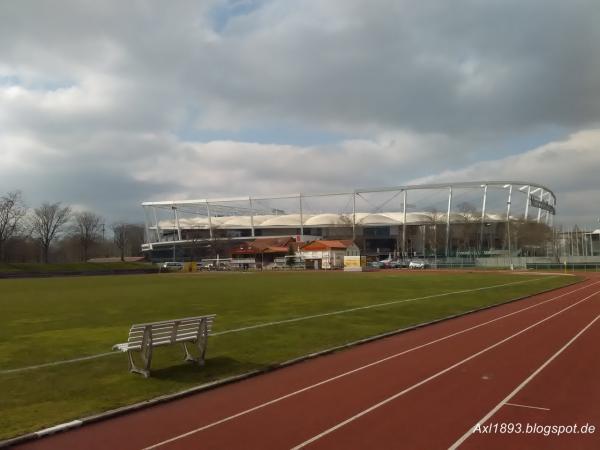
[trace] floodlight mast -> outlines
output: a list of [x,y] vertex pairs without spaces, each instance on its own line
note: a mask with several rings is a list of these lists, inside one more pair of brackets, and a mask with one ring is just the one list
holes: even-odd
[[453,192],[452,185],[449,186],[448,205],[447,213],[446,234],[446,258],[450,257],[449,256],[450,244],[450,217],[452,201],[452,196]]
[[480,186],[484,189],[482,204],[481,226],[480,229],[480,254],[483,250],[483,240],[484,230],[485,218],[486,210],[487,192],[488,188],[487,184],[483,185]]

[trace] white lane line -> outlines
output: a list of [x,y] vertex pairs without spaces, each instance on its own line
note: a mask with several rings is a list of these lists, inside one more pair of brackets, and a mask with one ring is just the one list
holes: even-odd
[[63,360],[46,363],[30,366],[22,367],[13,369],[1,370],[0,374],[8,374],[15,373],[42,368],[61,365],[71,363],[84,361],[103,357],[118,354],[114,352],[107,352],[93,355],[85,356],[67,360]]
[[[518,386],[505,398],[499,403],[487,414],[477,422],[480,424],[487,422],[494,414],[520,391],[534,378],[549,364],[555,359],[564,351],[578,338],[594,324],[600,317],[598,314],[593,320],[584,327],[554,354],[549,358]],[[450,447],[450,450],[456,449],[467,439],[472,435],[476,425],[470,429]]]
[[492,323],[561,298],[600,283],[600,281],[598,281],[543,301],[498,317],[428,342],[389,356],[321,381],[255,406],[219,420],[166,440],[145,448],[144,450],[152,449],[175,441],[200,432],[213,427],[251,413],[258,410],[326,384],[366,369],[383,363],[411,352],[430,346],[434,344]]
[[[367,309],[381,307],[405,302],[409,302],[464,293],[497,288],[516,284],[520,284],[549,279],[554,277],[541,277],[528,280],[488,286],[472,289],[456,291],[409,299],[398,300],[377,304],[318,314],[298,317],[277,321],[262,323],[244,327],[222,331],[209,334],[212,336],[216,336],[283,324],[346,313]],[[61,360],[42,364],[11,369],[4,370],[0,370],[0,375],[5,374],[15,373],[47,367],[84,361],[103,357],[113,355],[121,354],[121,352],[108,352],[65,360]]]
[[407,299],[395,300],[382,303],[363,306],[353,308],[322,313],[306,316],[297,317],[283,320],[263,323],[248,326],[239,328],[221,331],[222,332],[211,333],[211,336],[216,336],[259,328],[295,322],[334,315],[342,314],[369,309],[377,308],[387,306],[403,303],[442,297],[465,293],[473,292],[520,284],[528,283],[541,280],[546,280],[550,278],[556,278],[557,276],[552,277],[541,278],[501,284],[481,287],[477,288],[454,291]]
[[537,326],[573,307],[591,298],[600,293],[600,290],[572,304],[549,316],[493,344],[446,368],[423,380],[387,398],[356,414],[315,436],[303,442],[292,448],[292,450],[296,450],[304,447],[339,429],[348,424],[383,406],[428,382],[435,379],[448,372],[516,337]]
[[512,406],[526,408],[539,410],[543,410],[550,411],[550,409],[548,408],[534,406],[528,405],[519,404],[513,403],[508,403],[508,402],[504,404],[507,406]]

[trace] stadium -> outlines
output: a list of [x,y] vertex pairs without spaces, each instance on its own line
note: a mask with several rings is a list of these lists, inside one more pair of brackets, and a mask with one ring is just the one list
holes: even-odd
[[199,258],[230,258],[242,254],[241,244],[263,241],[271,243],[269,253],[284,255],[291,239],[299,245],[316,241],[349,241],[355,243],[361,254],[372,259],[392,258],[396,259],[474,257],[507,255],[524,256],[544,256],[549,253],[556,202],[556,195],[545,185],[524,181],[474,181],[457,183],[412,185],[316,194],[305,193],[188,200],[151,201],[142,203],[145,212],[146,240],[143,249],[153,261],[176,260],[195,260]]

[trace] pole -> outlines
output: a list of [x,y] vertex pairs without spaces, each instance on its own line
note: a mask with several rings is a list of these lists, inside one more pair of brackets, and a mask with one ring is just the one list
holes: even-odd
[[512,192],[513,186],[512,183],[509,187],[509,191],[507,203],[507,225],[508,243],[509,261],[511,271],[513,269],[512,256],[511,240],[510,225],[510,214],[511,206]]
[[355,228],[356,222],[356,191],[354,191],[353,194],[353,203],[352,222],[352,223],[353,242],[355,242],[356,238],[356,232]]
[[527,187],[527,195],[525,212],[524,217],[525,221],[528,221],[529,209],[530,203],[530,199],[531,187],[529,184]]
[[213,231],[211,213],[209,203],[207,200],[206,203],[207,215],[209,227],[209,236],[212,241],[213,238]]
[[299,200],[300,216],[300,241],[303,241],[303,210],[302,199],[302,195],[300,192],[299,196]]
[[438,253],[437,244],[437,218],[435,218],[434,227],[434,238],[435,256],[434,254],[435,266],[437,270],[437,251]]
[[[541,214],[542,210],[541,208],[538,208],[537,223],[540,223],[541,218]],[[543,189],[540,189],[540,194],[539,199],[541,203],[543,201],[543,197],[544,193]]]
[[480,231],[480,254],[484,253],[483,252],[483,243],[484,227],[486,210],[487,192],[488,186],[484,184],[484,190],[482,206],[481,224]]
[[452,186],[449,187],[448,206],[447,212],[446,231],[446,249],[445,253],[447,258],[449,257],[450,247],[450,216],[452,200],[452,192],[453,194]]
[[405,259],[407,255],[406,248],[406,218],[407,196],[407,191],[403,189],[403,215],[402,236],[402,247],[403,259]]
[[157,236],[157,241],[160,242],[161,240],[161,236],[158,219],[157,220],[156,207],[154,206],[152,206],[155,223],[155,225]]
[[181,230],[179,221],[179,217],[177,212],[177,208],[174,206],[172,206],[173,212],[174,210],[175,223],[177,231],[178,240],[181,241],[182,239]]
[[254,237],[255,237],[254,218],[254,213],[252,199],[250,195],[249,197],[250,212],[251,228],[251,236]]

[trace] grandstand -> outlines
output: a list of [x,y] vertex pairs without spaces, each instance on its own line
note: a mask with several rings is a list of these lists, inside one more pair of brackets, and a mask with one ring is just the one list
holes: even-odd
[[150,201],[142,203],[146,220],[146,242],[142,248],[153,260],[170,259],[187,260],[203,256],[230,256],[232,247],[241,242],[267,238],[291,237],[299,243],[325,239],[353,240],[364,255],[376,258],[389,256],[401,258],[424,257],[446,257],[472,255],[522,254],[533,251],[539,254],[544,251],[553,222],[557,198],[549,188],[536,183],[517,181],[477,181],[443,184],[429,184],[368,189],[358,189],[348,192],[252,196],[191,200]]

